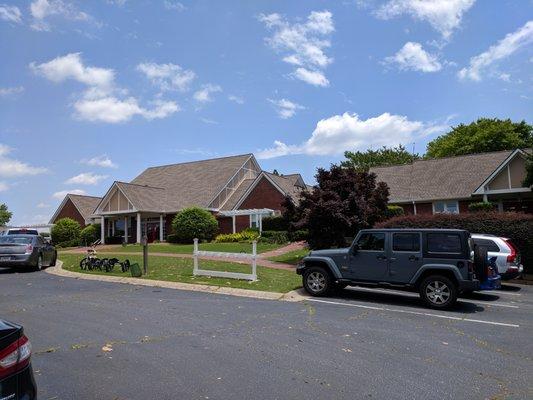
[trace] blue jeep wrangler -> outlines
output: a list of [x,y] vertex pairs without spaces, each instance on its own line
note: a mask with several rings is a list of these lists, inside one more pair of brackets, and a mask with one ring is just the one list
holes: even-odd
[[474,246],[468,231],[453,229],[369,229],[360,231],[349,248],[311,251],[297,267],[297,273],[303,276],[303,286],[308,293],[314,296],[324,296],[339,288],[343,288],[349,285],[378,287],[399,289],[419,292],[421,298],[428,307],[439,309],[448,308],[455,304],[459,293],[480,290],[480,282],[486,282],[491,275],[491,271],[486,248]]

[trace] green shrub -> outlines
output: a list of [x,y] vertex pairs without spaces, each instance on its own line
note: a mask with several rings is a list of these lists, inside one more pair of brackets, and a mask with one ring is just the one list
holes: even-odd
[[262,227],[263,231],[288,231],[289,229],[289,225],[287,219],[286,219],[282,216],[273,216],[269,217],[263,218],[262,223]]
[[78,222],[70,218],[63,218],[58,220],[51,230],[51,235],[53,243],[62,247],[71,247],[79,245],[81,228]]
[[290,241],[295,242],[302,241],[306,241],[308,237],[309,233],[307,230],[296,230],[298,231],[291,232],[289,233],[289,237]]
[[176,244],[179,243],[179,239],[178,235],[174,234],[168,234],[167,237],[167,241],[168,243],[172,243]]
[[263,242],[282,244],[287,243],[289,240],[289,235],[287,231],[263,231],[262,234]]
[[101,232],[101,225],[99,224],[91,224],[82,229],[80,233],[80,242],[85,245],[88,245],[93,243],[100,238]]
[[479,212],[467,214],[446,214],[424,215],[412,215],[393,218],[376,225],[377,228],[450,228],[465,229],[472,233],[478,233],[493,234],[497,236],[510,238],[520,251],[522,256],[522,262],[525,268],[528,273],[533,273],[533,215],[529,214],[517,213],[510,212],[502,213],[492,211],[490,212]]
[[212,240],[218,229],[218,223],[214,216],[207,210],[197,207],[190,207],[192,208],[187,208],[176,214],[172,222],[173,233],[177,236],[177,240],[182,243],[191,243],[195,237],[201,240]]
[[401,206],[393,205],[388,205],[385,214],[385,218],[388,219],[399,216],[403,216],[404,214],[404,210]]
[[257,239],[259,236],[259,231],[252,228],[248,228],[238,233],[232,234],[220,234],[216,236],[215,241],[219,243],[241,242],[246,241],[250,242]]
[[50,237],[50,233],[46,232],[40,232],[39,235],[44,238],[48,238]]
[[470,212],[478,212],[480,211],[485,212],[494,211],[495,207],[494,203],[488,202],[475,202],[477,203],[472,203],[468,205],[468,208]]

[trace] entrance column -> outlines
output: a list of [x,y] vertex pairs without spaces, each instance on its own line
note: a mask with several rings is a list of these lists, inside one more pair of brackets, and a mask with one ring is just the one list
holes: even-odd
[[163,214],[160,214],[159,233],[159,241],[162,242],[163,240],[163,225],[164,221],[163,218]]
[[103,215],[101,218],[101,223],[100,221],[101,227],[101,244],[105,244],[105,218]]
[[124,241],[127,245],[128,241],[128,223],[129,217],[124,217]]
[[236,233],[236,216],[234,215],[232,215],[232,233]]
[[137,224],[137,228],[136,243],[139,244],[141,243],[141,213],[137,213],[137,218],[136,216]]

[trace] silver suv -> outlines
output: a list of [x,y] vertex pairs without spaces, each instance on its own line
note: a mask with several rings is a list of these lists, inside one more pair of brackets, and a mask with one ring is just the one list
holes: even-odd
[[522,274],[523,270],[520,254],[517,248],[510,239],[488,234],[472,234],[471,236],[475,245],[482,246],[487,248],[489,258],[496,257],[496,265],[502,280],[507,280],[516,278]]

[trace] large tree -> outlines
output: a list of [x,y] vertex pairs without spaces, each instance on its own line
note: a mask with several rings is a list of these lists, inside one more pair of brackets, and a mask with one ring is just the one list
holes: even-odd
[[359,151],[354,152],[346,151],[345,154],[346,160],[342,162],[342,166],[349,167],[353,167],[360,171],[368,171],[371,167],[380,166],[384,166],[404,164],[408,164],[421,158],[418,154],[413,154],[406,150],[402,144],[397,147],[388,148],[385,146],[379,149],[375,150],[370,149],[363,152]]
[[8,224],[12,217],[12,212],[9,211],[7,205],[5,204],[0,204],[0,226],[4,226]]
[[495,119],[481,118],[467,125],[463,124],[453,127],[451,131],[439,137],[428,143],[427,148],[426,157],[433,158],[479,153],[529,147],[533,146],[533,127],[524,121],[518,122],[513,122],[509,119],[505,120]]
[[532,152],[527,155],[526,164],[526,176],[523,182],[523,185],[527,187],[527,186],[531,186],[533,191],[533,152]]
[[319,168],[316,176],[317,184],[312,190],[302,192],[302,196],[294,214],[301,218],[296,224],[297,229],[307,229],[309,233],[308,242],[311,248],[316,249],[336,246],[341,247],[346,245],[346,237],[353,237],[360,229],[372,227],[374,223],[382,219],[386,213],[389,191],[387,185],[382,182],[376,182],[376,175],[365,171],[358,171],[354,168],[332,165],[329,170]]

